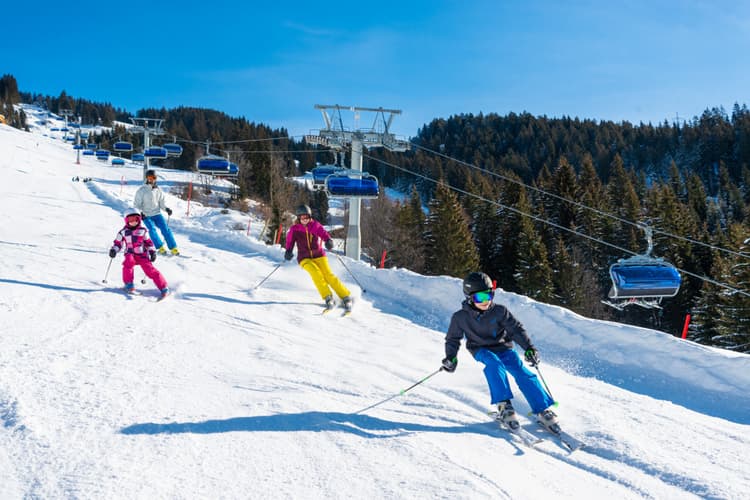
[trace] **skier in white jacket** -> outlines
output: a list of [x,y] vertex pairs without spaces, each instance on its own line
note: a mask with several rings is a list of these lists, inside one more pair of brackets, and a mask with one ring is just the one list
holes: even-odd
[[[166,254],[168,247],[173,255],[179,255],[179,251],[173,234],[161,212],[163,209],[170,217],[173,211],[166,206],[164,194],[156,184],[156,174],[154,170],[150,169],[146,172],[146,182],[136,192],[134,200],[134,206],[142,212],[144,216],[143,221],[147,228],[153,242],[160,254]],[[166,247],[156,228],[158,228],[166,241]]]

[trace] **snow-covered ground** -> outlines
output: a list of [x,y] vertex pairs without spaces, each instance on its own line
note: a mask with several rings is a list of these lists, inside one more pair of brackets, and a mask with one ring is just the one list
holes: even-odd
[[[456,374],[441,372],[402,396],[399,392],[439,368],[448,320],[461,301],[460,279],[426,277],[403,270],[383,270],[332,255],[331,266],[357,298],[353,316],[321,315],[321,303],[309,278],[294,262],[284,263],[281,250],[256,240],[264,221],[193,204],[188,218],[186,203],[170,195],[171,224],[185,258],[160,257],[156,262],[176,294],[156,304],[153,284],[140,285],[146,294],[129,299],[120,292],[120,255],[103,281],[109,260],[107,252],[142,176],[141,166],[113,167],[86,156],[78,166],[71,146],[38,126],[30,134],[0,125],[0,415],[0,498],[154,499],[159,498],[506,498],[510,499],[569,498],[747,498],[750,482],[747,458],[750,445],[750,357],[697,345],[660,332],[588,319],[508,292],[496,295],[525,325],[542,355],[542,373],[559,405],[561,425],[588,445],[571,455],[552,438],[530,450],[488,420],[489,398],[481,366],[462,349]],[[191,174],[159,169],[160,183],[166,187],[191,180]],[[514,403],[523,414],[529,407],[519,394]],[[253,288],[281,262],[281,266],[260,288]],[[72,182],[73,176],[90,177],[92,182]],[[396,395],[392,400],[363,412],[365,408]],[[523,425],[538,433],[530,419]]]

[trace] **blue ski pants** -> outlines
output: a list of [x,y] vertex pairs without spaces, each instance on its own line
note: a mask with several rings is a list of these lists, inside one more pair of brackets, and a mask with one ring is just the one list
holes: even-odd
[[509,384],[508,373],[512,375],[517,385],[530,405],[532,412],[536,414],[546,409],[554,403],[552,399],[542,386],[537,376],[526,367],[515,350],[511,349],[505,351],[497,352],[486,349],[480,349],[475,353],[474,358],[485,365],[484,373],[489,386],[492,404],[494,405],[502,401],[512,399],[513,395]]
[[145,217],[143,221],[149,232],[150,237],[157,249],[161,248],[165,242],[156,230],[157,226],[166,240],[168,248],[172,249],[177,247],[177,245],[172,232],[167,224],[163,215],[160,213],[156,215]]

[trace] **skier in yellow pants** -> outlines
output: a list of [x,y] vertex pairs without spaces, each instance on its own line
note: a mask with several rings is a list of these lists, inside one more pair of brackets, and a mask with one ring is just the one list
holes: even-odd
[[329,234],[319,222],[313,219],[310,207],[306,205],[300,205],[296,211],[297,223],[292,226],[287,233],[285,259],[290,261],[293,256],[293,249],[296,243],[297,249],[297,260],[301,267],[309,273],[321,297],[325,302],[326,311],[335,308],[335,303],[331,289],[337,294],[346,310],[351,312],[353,301],[350,292],[336,276],[331,271],[325,251],[321,245],[322,241],[328,250],[332,250],[333,242]]

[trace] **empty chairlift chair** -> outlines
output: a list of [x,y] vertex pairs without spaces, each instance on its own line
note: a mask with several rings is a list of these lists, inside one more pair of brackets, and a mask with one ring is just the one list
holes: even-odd
[[347,170],[346,168],[335,165],[321,165],[312,169],[313,184],[312,187],[313,191],[320,190],[325,190],[326,186],[326,179],[329,175],[341,173]]
[[637,305],[645,308],[658,309],[662,298],[674,297],[679,291],[681,283],[681,276],[675,267],[662,259],[651,257],[652,243],[652,229],[644,226],[648,242],[648,249],[645,254],[619,260],[610,266],[609,273],[612,282],[612,286],[608,294],[608,300],[602,302],[622,311],[627,305]]
[[114,151],[119,152],[132,152],[133,150],[133,144],[129,142],[121,141],[119,141],[114,143],[113,147]]
[[230,161],[226,158],[215,155],[207,155],[199,158],[196,162],[196,167],[199,173],[214,176],[228,176],[230,169]]
[[182,146],[176,143],[166,143],[161,146],[166,150],[169,157],[178,157],[182,155],[183,150]]
[[379,187],[377,178],[370,174],[362,172],[348,171],[349,172],[329,175],[326,179],[326,191],[329,197],[336,198],[377,198],[379,194]]
[[145,150],[143,154],[145,158],[156,159],[165,159],[169,156],[167,150],[162,147],[156,146],[151,146]]

